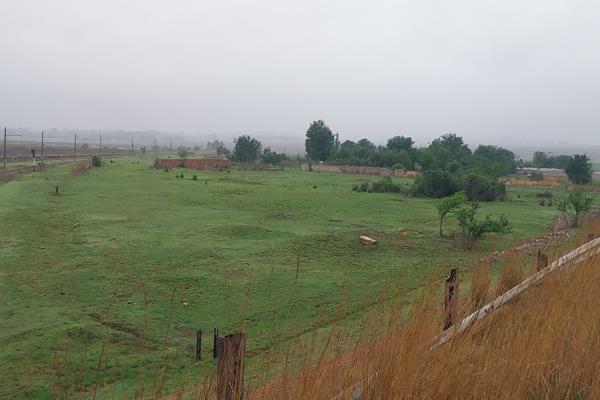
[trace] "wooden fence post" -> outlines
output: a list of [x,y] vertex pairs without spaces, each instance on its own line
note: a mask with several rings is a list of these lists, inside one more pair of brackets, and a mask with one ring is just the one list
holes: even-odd
[[218,328],[214,328],[213,333],[213,358],[219,358],[219,357],[223,350],[223,338],[219,337],[219,332]]
[[196,361],[200,361],[202,359],[201,354],[202,334],[202,330],[197,330],[196,333],[196,350],[195,359]]
[[444,330],[445,330],[452,326],[454,321],[453,320],[455,316],[456,312],[456,305],[458,297],[458,291],[459,283],[458,274],[458,270],[459,269],[455,268],[450,271],[450,276],[445,282],[445,299],[444,304],[446,312],[446,319],[444,323]]
[[245,335],[242,333],[233,333],[222,338],[223,344],[223,351],[219,354],[218,365],[217,400],[243,400],[244,367],[245,345]]
[[600,237],[600,235],[596,235],[595,233],[588,233],[588,241],[594,240],[596,237]]
[[537,257],[536,270],[538,272],[544,268],[548,266],[549,263],[547,255],[541,253],[541,250],[538,249]]

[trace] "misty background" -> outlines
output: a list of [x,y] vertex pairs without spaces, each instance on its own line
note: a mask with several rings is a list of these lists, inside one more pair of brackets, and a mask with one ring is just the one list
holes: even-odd
[[311,121],[323,118],[342,140],[368,138],[377,144],[396,134],[411,135],[420,146],[449,131],[463,136],[470,145],[493,143],[509,147],[522,157],[535,150],[571,152],[584,151],[600,159],[600,49],[600,3],[591,1],[352,1],[166,1],[45,1],[21,0],[0,2],[2,21],[0,76],[0,123],[35,140],[42,128],[67,137],[75,130],[94,139],[99,131],[126,143],[133,137],[143,142],[175,140],[174,144],[204,144],[215,137],[227,141],[243,133],[251,133],[275,149],[301,153],[306,129]]

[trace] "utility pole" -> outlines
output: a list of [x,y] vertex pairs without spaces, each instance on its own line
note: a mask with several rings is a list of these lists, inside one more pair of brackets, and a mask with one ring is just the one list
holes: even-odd
[[44,131],[42,131],[41,138],[42,139],[41,144],[41,159],[43,159],[45,158],[44,147],[44,139],[46,139],[50,138],[51,139],[56,137],[48,137],[44,135]]
[[74,162],[76,160],[77,152],[77,135],[75,132],[74,137],[74,149],[73,158]]
[[131,148],[132,154],[136,153],[134,152],[134,148],[133,137],[131,140]]
[[172,144],[172,138],[170,141],[170,152],[171,154],[173,149]]
[[101,156],[102,154],[102,136],[100,133],[99,138],[100,146],[100,150],[99,152]]
[[6,170],[6,152],[7,136],[22,136],[19,134],[7,134],[7,129],[8,128],[4,127],[4,133],[3,152],[3,169]]

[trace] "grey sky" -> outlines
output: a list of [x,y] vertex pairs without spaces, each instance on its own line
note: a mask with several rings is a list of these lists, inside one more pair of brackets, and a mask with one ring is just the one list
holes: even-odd
[[459,0],[446,1],[264,0],[242,1],[164,1],[0,0],[1,29],[0,42],[0,124],[35,128],[66,127],[143,129],[229,135],[244,132],[301,136],[312,119],[323,119],[344,138],[369,137],[377,141],[398,133],[412,135],[421,143],[449,130],[479,141],[533,136],[542,139],[597,144],[600,139],[600,3],[596,1],[552,0],[511,1]]

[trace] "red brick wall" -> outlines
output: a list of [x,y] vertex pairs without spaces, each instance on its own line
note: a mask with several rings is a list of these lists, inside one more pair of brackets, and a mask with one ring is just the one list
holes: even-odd
[[171,168],[181,167],[182,166],[186,168],[199,170],[224,169],[228,168],[232,165],[230,160],[217,159],[159,159],[158,166],[162,168],[166,167]]

